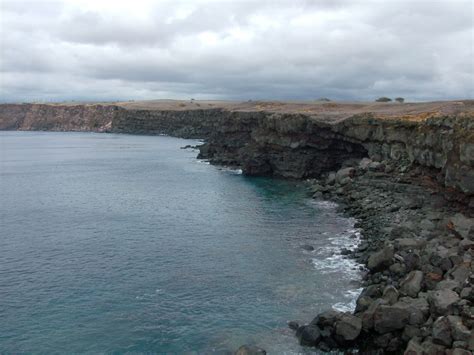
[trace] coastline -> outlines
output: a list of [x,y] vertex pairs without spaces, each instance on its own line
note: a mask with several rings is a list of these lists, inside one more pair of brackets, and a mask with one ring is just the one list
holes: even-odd
[[408,168],[395,164],[376,164],[364,158],[359,164],[344,169],[352,175],[348,178],[333,179],[335,173],[330,173],[324,178],[312,182],[314,198],[338,202],[342,212],[357,219],[357,227],[361,228],[362,241],[354,251],[342,250],[342,254],[354,259],[366,266],[362,292],[358,298],[354,312],[336,312],[329,310],[316,316],[313,321],[296,329],[296,335],[302,344],[315,346],[324,351],[338,350],[355,351],[359,353],[452,354],[470,354],[473,349],[474,339],[472,328],[473,322],[472,255],[474,220],[461,214],[464,207],[454,200],[450,202],[440,195],[451,193],[432,181],[428,174],[420,177],[416,167]]
[[357,219],[356,227],[362,230],[361,242],[355,251],[345,250],[340,251],[367,267],[362,293],[358,298],[354,314],[329,310],[319,315],[307,325],[290,324],[302,345],[315,346],[322,350],[356,350],[360,353],[453,354],[470,354],[474,349],[474,276],[474,126],[473,101],[461,105],[457,102],[437,104],[435,111],[431,105],[377,105],[366,113],[367,106],[355,107],[318,105],[311,114],[303,111],[286,112],[278,105],[274,108],[266,106],[264,111],[249,107],[178,110],[132,110],[117,106],[70,106],[34,105],[0,106],[0,128],[36,130],[86,130],[102,132],[142,134],[165,134],[186,138],[197,137],[206,139],[197,158],[206,158],[213,164],[241,168],[244,174],[275,176],[293,179],[311,179],[314,198],[338,202],[342,212]]

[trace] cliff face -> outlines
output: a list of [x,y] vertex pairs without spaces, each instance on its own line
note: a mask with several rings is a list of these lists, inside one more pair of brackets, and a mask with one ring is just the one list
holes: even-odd
[[448,186],[453,187],[468,195],[474,195],[474,106],[472,102],[465,102],[454,111],[443,106],[437,107],[437,112],[422,105],[417,106],[399,105],[388,113],[379,109],[391,106],[362,107],[355,105],[318,105],[314,112],[306,108],[289,112],[260,106],[231,108],[225,107],[181,109],[156,109],[132,108],[121,105],[72,105],[10,104],[0,105],[0,130],[13,130],[95,131],[140,134],[165,134],[187,138],[204,138],[208,142],[201,147],[200,157],[209,159],[212,163],[239,166],[248,175],[272,175],[293,178],[315,177],[325,172],[338,169],[346,159],[367,157],[377,161],[390,160],[406,164],[415,164],[438,173],[439,181]]
[[439,172],[439,180],[447,186],[454,187],[469,195],[474,194],[474,117],[470,115],[463,115],[432,117],[422,121],[401,119],[388,119],[376,118],[371,114],[358,115],[335,123],[330,123],[304,115],[280,114],[249,114],[243,115],[234,113],[217,124],[206,145],[201,148],[201,157],[210,159],[215,163],[241,166],[244,172],[253,175],[273,175],[296,178],[315,177],[326,171],[337,170],[345,160],[352,158],[361,158],[367,156],[376,161],[393,160],[406,165],[415,164]]
[[101,132],[109,130],[114,117],[121,109],[114,106],[92,105],[56,105],[34,104],[4,104],[0,106],[0,130],[29,130],[52,131],[94,131]]

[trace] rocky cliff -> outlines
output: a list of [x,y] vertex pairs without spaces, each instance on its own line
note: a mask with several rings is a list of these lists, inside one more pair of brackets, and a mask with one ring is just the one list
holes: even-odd
[[293,178],[316,177],[325,172],[338,169],[347,159],[368,157],[376,161],[395,161],[409,165],[415,164],[429,169],[437,175],[439,182],[462,191],[465,195],[474,195],[474,101],[462,101],[422,104],[293,104],[256,102],[248,103],[209,103],[205,105],[190,103],[126,104],[0,104],[0,129],[21,130],[90,131],[142,134],[165,134],[188,138],[203,138],[208,141],[201,149],[200,157],[217,164],[239,166],[248,175],[272,175]]
[[317,104],[250,102],[245,103],[191,102],[159,102],[135,103],[64,105],[0,105],[0,129],[23,130],[90,131],[141,134],[166,134],[181,137],[207,139],[201,147],[199,156],[214,163],[240,167],[245,174],[277,176],[300,179],[310,178],[314,198],[337,201],[340,209],[357,219],[356,227],[360,233],[361,243],[353,249],[340,250],[341,254],[354,258],[366,266],[362,282],[363,290],[357,300],[353,314],[330,310],[317,315],[311,322],[301,325],[295,321],[289,323],[302,345],[315,346],[324,351],[357,349],[360,354],[473,354],[474,345],[474,101],[448,102],[417,104],[346,104],[324,103]]

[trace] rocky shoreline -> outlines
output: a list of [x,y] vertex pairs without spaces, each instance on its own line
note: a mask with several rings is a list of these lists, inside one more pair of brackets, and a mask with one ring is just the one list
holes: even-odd
[[312,182],[314,198],[331,200],[339,203],[343,212],[358,219],[356,226],[362,230],[362,242],[355,251],[343,250],[341,252],[366,266],[362,292],[358,299],[355,311],[350,313],[329,310],[318,315],[308,324],[300,326],[294,322],[290,323],[302,345],[315,346],[323,351],[342,350],[367,354],[471,354],[474,349],[474,290],[472,286],[474,279],[474,220],[471,207],[458,203],[459,195],[437,183],[434,175],[418,166],[401,164],[397,162],[375,162],[365,158],[359,161],[348,161],[343,168]]
[[[305,104],[268,102],[218,103],[177,102],[96,104],[0,104],[0,129],[115,132],[137,134],[166,134],[179,137],[205,139],[206,143],[200,147],[199,157],[216,164],[238,167],[247,175],[275,176],[294,179],[311,179],[314,197],[338,202],[344,212],[358,219],[357,227],[362,230],[362,242],[355,251],[341,250],[348,257],[355,258],[367,267],[362,291],[353,314],[328,310],[306,325],[290,324],[302,344],[328,351],[335,349],[371,354],[385,353],[470,355],[474,349],[474,261],[474,100],[459,101],[410,104],[327,103]],[[262,353],[261,349],[250,347],[239,349],[240,354]]]

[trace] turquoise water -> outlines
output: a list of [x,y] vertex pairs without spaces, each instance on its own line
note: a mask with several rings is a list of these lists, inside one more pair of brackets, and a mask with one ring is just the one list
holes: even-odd
[[[351,242],[353,221],[337,214],[333,205],[308,199],[304,186],[293,183],[268,179],[244,177],[237,172],[212,166],[195,159],[198,152],[179,148],[197,141],[160,137],[85,133],[0,132],[0,350],[4,352],[81,353],[131,352],[218,353],[234,350],[243,343],[256,343],[272,353],[297,353],[302,351],[286,324],[288,320],[310,321],[316,313],[332,306],[349,307],[354,295],[346,291],[355,289],[350,280],[357,279],[356,265],[333,254],[340,246]],[[312,253],[301,248],[304,243],[317,248]]]

